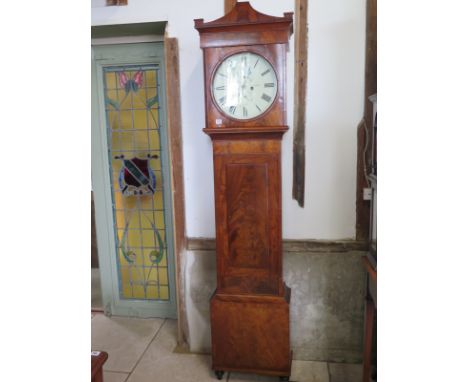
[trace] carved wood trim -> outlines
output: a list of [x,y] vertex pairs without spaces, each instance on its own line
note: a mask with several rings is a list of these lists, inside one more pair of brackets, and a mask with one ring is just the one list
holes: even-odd
[[305,122],[306,104],[307,82],[307,71],[308,63],[307,59],[308,37],[307,15],[308,11],[308,0],[296,0],[295,15],[295,66],[294,99],[293,153],[293,179],[292,198],[298,201],[299,206],[304,207],[305,171]]
[[171,181],[173,212],[174,246],[174,250],[176,269],[177,306],[178,318],[178,346],[184,348],[188,348],[189,333],[185,299],[185,279],[184,275],[185,265],[185,254],[186,244],[185,221],[184,183],[183,172],[182,130],[180,104],[180,88],[179,55],[178,42],[176,38],[168,38],[166,35],[164,40],[165,58],[166,84],[167,113],[168,135],[170,149],[169,149],[171,173]]
[[[287,239],[283,241],[283,252],[302,252],[325,253],[347,252],[352,251],[365,251],[368,249],[368,245],[366,241],[346,240],[329,241],[327,240],[291,240]],[[216,248],[216,241],[212,238],[187,238],[187,249],[194,251],[214,251]]]

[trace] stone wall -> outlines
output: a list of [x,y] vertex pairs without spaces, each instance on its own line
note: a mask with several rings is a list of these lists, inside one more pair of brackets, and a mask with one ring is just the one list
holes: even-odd
[[[366,253],[361,251],[332,252],[284,251],[284,281],[292,289],[291,304],[291,339],[294,359],[340,362],[360,362],[362,357],[365,281],[365,272],[360,258]],[[191,352],[209,353],[211,346],[209,308],[209,300],[216,287],[216,266],[214,250],[193,250],[187,252],[186,282],[187,288],[186,292]]]

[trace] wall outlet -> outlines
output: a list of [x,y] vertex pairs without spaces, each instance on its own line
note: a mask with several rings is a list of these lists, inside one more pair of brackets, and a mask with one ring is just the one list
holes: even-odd
[[372,200],[372,189],[370,188],[363,188],[363,200]]

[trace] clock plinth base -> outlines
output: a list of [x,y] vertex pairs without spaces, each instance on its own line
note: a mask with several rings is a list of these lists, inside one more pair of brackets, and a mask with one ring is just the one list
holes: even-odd
[[263,295],[234,295],[215,292],[211,299],[212,350],[213,370],[233,371],[284,377],[290,375],[292,358],[290,347],[289,314],[290,288],[285,286],[285,296]]

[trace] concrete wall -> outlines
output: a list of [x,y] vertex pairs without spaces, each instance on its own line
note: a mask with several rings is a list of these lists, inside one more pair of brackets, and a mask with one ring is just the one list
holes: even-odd
[[[360,362],[362,357],[365,279],[365,275],[360,257],[365,253],[356,251],[338,253],[284,252],[284,280],[292,290],[290,314],[291,339],[294,359],[307,360],[317,360],[341,362]],[[216,264],[214,251],[188,251],[186,273],[187,289],[186,294],[190,336],[190,349],[195,352],[210,352],[211,346],[209,307],[209,299],[216,288]]]

